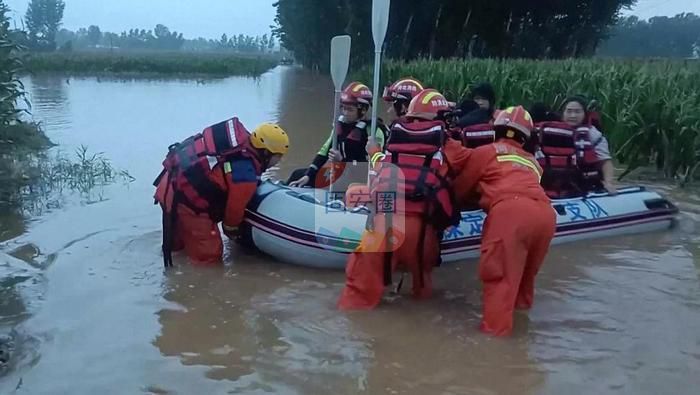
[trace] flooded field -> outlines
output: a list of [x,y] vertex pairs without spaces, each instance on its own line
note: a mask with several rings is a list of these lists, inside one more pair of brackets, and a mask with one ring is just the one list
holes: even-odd
[[604,239],[553,247],[538,280],[537,299],[530,316],[518,313],[514,337],[494,340],[479,334],[480,290],[474,261],[448,265],[435,270],[436,297],[418,304],[406,297],[391,297],[377,311],[345,314],[334,309],[344,278],[343,272],[306,269],[285,264],[229,246],[223,267],[195,268],[176,255],[176,268],[164,273],[160,251],[160,209],[152,204],[152,184],[169,145],[228,117],[237,116],[250,128],[263,121],[278,121],[291,135],[293,148],[283,164],[283,174],[308,164],[327,135],[332,107],[332,82],[293,67],[279,67],[257,79],[171,80],[71,78],[55,75],[26,78],[35,120],[42,122],[50,138],[69,154],[83,145],[104,154],[116,168],[128,171],[135,181],[100,187],[99,198],[87,199],[70,194],[24,222],[16,215],[0,216],[0,233],[10,239],[0,244],[0,394],[356,394],[698,394],[700,386],[700,197],[692,190],[678,191],[663,185],[651,186],[669,195],[682,209],[677,226],[666,232]]

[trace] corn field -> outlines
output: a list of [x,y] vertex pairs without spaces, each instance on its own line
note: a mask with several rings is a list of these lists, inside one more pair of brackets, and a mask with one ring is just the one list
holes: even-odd
[[[490,81],[496,90],[498,108],[519,104],[527,106],[536,102],[542,102],[556,109],[567,95],[580,94],[598,101],[604,130],[618,161],[628,167],[621,177],[639,167],[654,165],[668,177],[677,177],[683,184],[691,179],[700,166],[700,61],[633,61],[587,60],[543,61],[515,60],[454,60],[438,61],[420,60],[413,62],[388,61],[383,65],[382,78],[384,84],[404,76],[415,76],[426,85],[440,90],[451,100],[457,101],[468,94],[469,86],[480,81]],[[370,68],[359,71],[355,77],[364,81],[372,81]]]

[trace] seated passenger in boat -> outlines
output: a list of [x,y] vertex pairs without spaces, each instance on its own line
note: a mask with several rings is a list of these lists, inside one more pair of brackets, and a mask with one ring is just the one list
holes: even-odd
[[[495,91],[492,85],[486,82],[481,82],[472,87],[469,96],[461,105],[464,113],[457,124],[461,127],[465,127],[482,124],[487,124],[493,121],[495,111],[496,97]],[[476,103],[477,108],[471,110],[469,101]],[[469,109],[472,111],[464,111]]]
[[[317,154],[308,169],[301,169],[296,171],[289,177],[288,184],[293,187],[303,187],[307,186],[318,187],[319,181],[316,176],[329,159],[333,162],[368,162],[366,148],[371,127],[371,106],[373,98],[372,92],[366,85],[359,82],[353,82],[344,89],[341,98],[341,110],[342,114],[334,130]],[[387,130],[382,121],[378,119],[378,128],[375,135],[378,144],[383,148]],[[333,133],[337,134],[337,149],[332,149]]]
[[537,152],[537,158],[544,170],[542,184],[550,197],[555,198],[563,198],[579,196],[592,191],[606,191],[615,195],[616,190],[613,184],[614,170],[607,140],[597,127],[591,124],[592,114],[589,114],[587,101],[579,96],[572,96],[563,102],[561,121],[557,122],[546,121],[538,123],[539,148]]
[[390,105],[387,111],[389,115],[389,129],[393,123],[405,116],[409,105],[414,96],[421,92],[424,88],[423,84],[415,78],[409,77],[403,77],[385,88],[382,97],[383,100]]
[[460,105],[459,111],[461,114],[455,128],[451,128],[451,136],[455,139],[460,140],[466,148],[474,148],[495,142],[495,132],[493,126],[493,119],[496,112],[495,107],[495,92],[492,86],[488,83],[483,82],[473,87],[467,99],[463,101]]

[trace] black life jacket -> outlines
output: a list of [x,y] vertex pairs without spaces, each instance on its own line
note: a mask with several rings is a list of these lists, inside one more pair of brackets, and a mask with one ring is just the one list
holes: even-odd
[[[369,139],[369,130],[371,126],[370,122],[362,121],[352,123],[336,122],[336,132],[338,135],[338,147],[343,157],[345,162],[354,162],[352,161],[364,162],[368,161],[366,150],[366,146]],[[388,130],[381,119],[377,119],[377,126],[383,134],[385,142],[388,137]]]

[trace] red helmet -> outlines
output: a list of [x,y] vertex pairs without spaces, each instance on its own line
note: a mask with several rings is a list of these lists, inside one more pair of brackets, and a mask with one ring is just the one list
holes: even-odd
[[383,96],[383,100],[390,102],[396,100],[404,100],[409,101],[416,95],[424,89],[423,84],[419,81],[410,77],[403,78],[384,88]]
[[406,115],[408,117],[420,118],[428,120],[434,120],[441,112],[450,110],[450,104],[441,93],[434,89],[425,89],[420,92],[413,98],[409,104]]
[[494,121],[494,128],[511,128],[524,134],[528,138],[530,138],[532,129],[535,128],[530,114],[521,106],[517,106],[515,107],[510,107],[499,112]]
[[373,95],[371,91],[365,84],[358,82],[352,82],[345,88],[341,95],[341,104],[349,104],[364,105],[368,106],[371,105],[373,99]]

